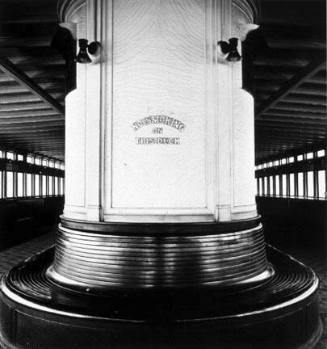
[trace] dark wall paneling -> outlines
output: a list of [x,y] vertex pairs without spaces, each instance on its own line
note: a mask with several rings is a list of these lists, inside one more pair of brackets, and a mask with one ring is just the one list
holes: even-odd
[[258,213],[262,215],[262,220],[264,227],[266,239],[268,243],[280,248],[297,245],[308,246],[310,245],[326,249],[326,238],[327,222],[326,218],[327,206],[327,201],[323,200],[309,200],[290,198],[256,197],[257,203]]
[[62,197],[49,197],[47,198],[32,198],[6,199],[0,200],[0,250],[4,249],[31,239],[49,230],[50,227],[59,222],[59,215],[63,212],[64,198]]

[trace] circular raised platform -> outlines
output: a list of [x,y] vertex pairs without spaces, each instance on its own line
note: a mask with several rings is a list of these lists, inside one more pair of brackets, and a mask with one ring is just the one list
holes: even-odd
[[105,294],[93,293],[91,289],[83,293],[59,287],[47,277],[46,271],[53,259],[53,250],[48,250],[18,265],[3,278],[0,302],[0,329],[3,345],[21,348],[197,348],[301,348],[312,348],[319,337],[320,331],[317,292],[319,282],[313,271],[290,257],[268,247],[268,257],[274,268],[275,274],[263,284],[246,287],[212,287],[146,289],[135,291],[129,289],[109,292]]

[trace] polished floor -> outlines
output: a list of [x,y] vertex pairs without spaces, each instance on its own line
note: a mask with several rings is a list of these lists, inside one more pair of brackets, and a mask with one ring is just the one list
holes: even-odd
[[[321,315],[324,326],[324,333],[319,343],[317,344],[316,349],[323,349],[327,348],[327,267],[327,257],[323,249],[319,250],[318,248],[306,248],[306,249],[299,247],[295,248],[286,248],[286,252],[291,254],[299,260],[312,267],[317,273],[321,279],[320,296],[320,305]],[[51,246],[54,242],[54,230],[24,243],[2,251],[0,253],[0,275],[9,270],[12,266],[34,254]]]

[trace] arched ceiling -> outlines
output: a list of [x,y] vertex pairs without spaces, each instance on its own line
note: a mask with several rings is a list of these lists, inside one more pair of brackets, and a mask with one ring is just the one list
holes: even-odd
[[[256,116],[255,122],[256,138],[256,158],[257,162],[295,150],[322,144],[326,142],[326,27],[326,0],[260,0],[260,13],[257,21],[260,25],[259,29],[250,34],[244,48],[244,59],[248,73],[246,80],[247,88],[253,92],[255,98]],[[35,152],[60,159],[64,158],[64,101],[67,73],[65,61],[59,52],[50,46],[57,28],[56,0],[0,0],[0,147],[27,152]]]

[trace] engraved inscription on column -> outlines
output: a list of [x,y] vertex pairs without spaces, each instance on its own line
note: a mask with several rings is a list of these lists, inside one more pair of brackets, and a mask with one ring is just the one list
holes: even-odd
[[[162,125],[164,127],[159,127],[157,126],[152,128],[152,137],[135,137],[136,143],[138,145],[179,145],[181,141],[179,137],[164,137],[164,128],[169,127],[173,128],[180,132],[183,132],[185,128],[185,124],[177,119],[170,117],[166,115],[149,115],[149,116],[134,122],[133,122],[132,126],[135,132],[136,131],[145,126]],[[153,136],[155,135],[162,135],[160,136]]]

